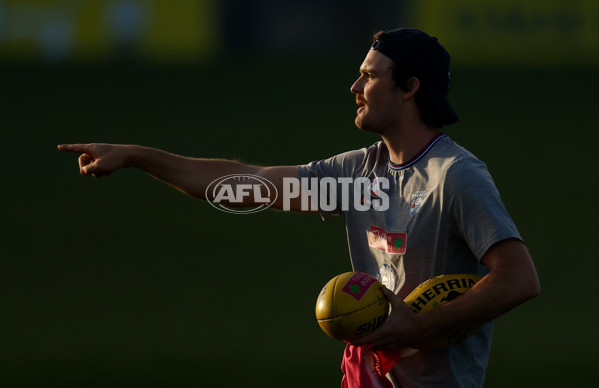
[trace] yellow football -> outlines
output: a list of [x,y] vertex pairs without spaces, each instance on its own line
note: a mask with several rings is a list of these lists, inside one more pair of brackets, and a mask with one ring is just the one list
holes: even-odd
[[321,328],[326,334],[335,339],[348,342],[365,336],[382,325],[389,312],[389,303],[381,291],[382,284],[373,276],[360,272],[347,272],[334,277],[324,286],[318,297],[315,310],[318,323]]
[[[471,274],[453,274],[449,275],[442,275],[431,278],[418,285],[403,301],[415,312],[420,313],[430,311],[461,296],[469,290],[481,277]],[[483,327],[481,325],[476,327],[458,332],[446,337],[434,339],[426,343],[426,348],[435,348],[446,347],[462,341],[474,334]]]

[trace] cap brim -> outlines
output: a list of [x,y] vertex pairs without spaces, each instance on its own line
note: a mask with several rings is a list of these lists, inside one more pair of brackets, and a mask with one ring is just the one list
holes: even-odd
[[425,88],[429,100],[439,114],[443,120],[443,124],[446,125],[452,124],[460,121],[460,119],[453,107],[447,98],[447,96],[438,91],[434,87]]

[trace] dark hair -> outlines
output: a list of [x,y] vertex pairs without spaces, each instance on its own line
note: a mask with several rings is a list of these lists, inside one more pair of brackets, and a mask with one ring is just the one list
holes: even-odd
[[[415,77],[420,80],[420,85],[419,89],[415,94],[415,101],[420,113],[421,121],[425,124],[434,128],[441,128],[444,124],[444,120],[431,103],[427,96],[426,90],[429,86],[413,71],[394,61],[392,69],[392,76],[395,88],[407,93],[410,89],[408,83],[410,78]],[[373,41],[383,40],[388,33],[385,31],[380,31],[374,34]]]

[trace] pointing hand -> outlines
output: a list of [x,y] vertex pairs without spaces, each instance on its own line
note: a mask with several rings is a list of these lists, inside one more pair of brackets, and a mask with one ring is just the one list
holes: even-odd
[[107,176],[119,169],[127,166],[127,152],[128,147],[124,145],[118,145],[93,143],[91,144],[75,144],[59,145],[58,149],[62,151],[71,152],[80,154],[78,161],[81,175],[91,175],[95,177]]

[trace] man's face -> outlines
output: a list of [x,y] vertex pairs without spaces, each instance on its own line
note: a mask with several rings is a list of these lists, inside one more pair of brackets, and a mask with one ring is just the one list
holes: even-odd
[[377,51],[371,49],[368,53],[360,68],[361,75],[352,86],[350,90],[356,95],[356,101],[359,107],[355,121],[356,126],[361,129],[383,135],[394,127],[399,121],[399,110],[401,91],[395,88],[392,76],[393,61],[389,58]]

